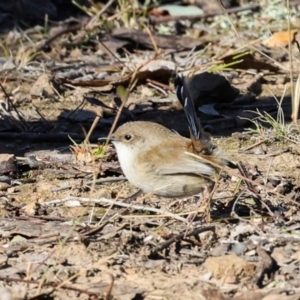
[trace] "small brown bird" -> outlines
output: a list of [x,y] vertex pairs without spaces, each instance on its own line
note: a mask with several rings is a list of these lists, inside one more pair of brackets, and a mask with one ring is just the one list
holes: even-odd
[[[210,189],[213,187],[213,181],[209,178],[215,171],[215,167],[211,165],[206,161],[188,154],[187,152],[194,153],[191,140],[181,136],[161,125],[151,122],[137,121],[135,122],[129,122],[119,127],[112,137],[112,141],[116,149],[119,161],[122,169],[129,182],[146,193],[152,192],[155,194],[166,197],[188,197],[200,193],[207,187]],[[210,159],[215,163],[217,161],[221,167],[225,162],[222,156],[217,150],[213,150],[212,154],[203,157]]]
[[205,188],[212,189],[214,182],[210,177],[223,166],[229,163],[222,154],[212,143],[209,134],[205,133],[202,128],[199,120],[196,115],[192,101],[185,86],[184,78],[177,76],[175,81],[176,89],[179,100],[183,103],[190,129],[191,139],[186,138],[156,123],[152,122],[138,121],[125,123],[116,130],[111,139],[116,149],[119,161],[122,169],[129,182],[146,193],[152,192],[160,196],[173,198],[178,197],[188,197],[202,192]]

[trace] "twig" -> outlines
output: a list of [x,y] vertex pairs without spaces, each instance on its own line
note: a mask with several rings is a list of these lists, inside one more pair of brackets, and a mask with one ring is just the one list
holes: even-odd
[[42,121],[49,130],[51,130],[53,127],[47,119],[46,121],[46,119],[39,110],[38,108],[33,105],[32,105],[34,108],[36,113],[40,116]]
[[112,299],[111,294],[114,284],[114,276],[111,274],[109,274],[111,279],[111,281],[109,285],[106,293],[105,300],[109,300]]
[[16,113],[19,119],[24,126],[25,129],[29,128],[28,127],[28,125],[24,118],[20,115],[18,111],[11,100],[10,100],[9,96],[1,83],[0,81],[0,86],[6,98],[10,105]]
[[[90,185],[94,183],[99,183],[114,182],[118,181],[127,180],[126,177],[119,177],[115,178],[107,178],[95,180],[89,181],[83,184],[87,185]],[[63,190],[69,189],[73,187],[75,185],[66,185],[56,188],[54,188],[50,191],[55,192],[57,192]]]
[[[246,168],[242,161],[239,161],[237,165],[240,173],[243,177],[249,179],[248,172],[246,169]],[[260,197],[258,192],[255,188],[253,184],[250,180],[244,180],[245,183],[248,189],[255,194],[256,197]]]
[[101,117],[97,115],[94,120],[90,128],[88,133],[85,138],[84,143],[88,143],[92,133],[97,125]]
[[[188,20],[195,21],[208,18],[217,16],[223,14],[223,10],[222,10],[212,13],[203,14],[195,15],[189,15],[169,16],[164,16],[156,17],[150,16],[151,23],[152,22],[156,24],[160,23],[164,23],[175,20]],[[227,9],[228,14],[229,13],[236,13],[247,10],[251,10],[254,11],[260,8],[260,5],[254,4],[251,5],[247,5],[240,7],[236,7]]]
[[158,209],[146,206],[125,203],[117,201],[112,200],[114,199],[98,198],[99,199],[89,198],[79,197],[67,196],[66,198],[53,200],[41,203],[40,203],[42,206],[52,204],[56,204],[65,202],[70,201],[75,201],[93,203],[103,203],[111,205],[112,204],[117,206],[129,208],[137,210],[148,211],[156,213],[160,215],[173,218],[182,222],[186,222],[186,219],[171,213],[172,212],[165,211]]
[[270,157],[276,156],[287,152],[291,151],[290,147],[289,147],[275,151],[272,152],[267,154],[258,154],[253,151],[249,151],[243,150],[237,151],[240,153],[254,155],[258,158],[260,159],[264,159]]
[[[35,284],[39,285],[40,283],[40,281],[36,280],[30,280],[15,278],[10,278],[6,276],[1,276],[0,274],[0,281],[11,282],[17,282],[31,284]],[[86,290],[80,289],[75,287],[64,285],[65,286],[61,286],[60,288],[68,290],[75,291],[81,293],[86,294],[90,296],[94,296],[98,297],[99,295],[99,294],[94,292],[90,292]],[[46,282],[42,283],[43,288],[44,287],[51,287],[55,288],[61,283],[49,282]]]
[[281,149],[278,150],[268,154],[265,154],[257,155],[258,158],[263,159],[270,157],[279,155],[290,151],[291,150],[288,146],[287,148]]
[[170,85],[166,85],[154,80],[148,78],[145,80],[149,83],[153,83],[152,84],[162,88],[166,90],[172,90],[170,91],[174,90],[174,88],[169,86]]
[[236,204],[237,204],[242,195],[246,193],[247,190],[245,189],[243,190],[242,191],[238,193],[238,195],[234,201],[232,206],[231,213],[230,215],[234,217],[238,216],[237,215],[235,211]]
[[[73,110],[72,111],[66,118],[67,120],[71,118],[71,116],[75,114],[76,113],[78,114],[74,116],[76,117],[81,111],[82,111],[86,104],[85,99],[84,97],[83,99],[79,105]],[[68,83],[67,85],[66,83],[65,85],[69,87]],[[71,87],[75,89],[77,89],[73,87],[73,86]]]
[[115,0],[110,0],[88,21],[86,25],[86,29],[91,30],[95,27],[95,24],[96,22],[105,11],[112,5]]
[[252,149],[255,148],[255,147],[260,145],[265,142],[269,140],[271,138],[267,138],[262,140],[261,140],[255,143],[244,149],[238,151],[238,153],[244,153],[244,152]]
[[87,20],[84,20],[86,21],[77,24],[60,30],[39,45],[37,46],[36,51],[38,52],[43,50],[48,46],[55,40],[59,37],[64,34],[73,32],[77,31],[83,27],[87,22]]
[[88,230],[80,233],[80,236],[83,241],[84,237],[85,237],[95,234],[100,231],[108,224],[110,220],[107,220],[107,221],[100,223],[102,224],[93,228],[88,228]]
[[187,232],[185,231],[179,234],[172,237],[168,240],[162,243],[158,246],[152,251],[151,252],[150,257],[154,256],[160,251],[168,247],[173,243],[177,242],[183,239],[184,238],[191,236],[194,236],[206,231],[215,231],[215,226],[209,226],[205,227],[197,228],[189,232]]
[[229,10],[231,9],[226,9],[226,8],[223,3],[222,0],[218,0],[218,1],[222,8],[223,12],[227,15],[228,19],[232,26],[232,28],[234,31],[237,37],[240,38],[240,36],[236,28],[233,23],[232,19],[229,16]]

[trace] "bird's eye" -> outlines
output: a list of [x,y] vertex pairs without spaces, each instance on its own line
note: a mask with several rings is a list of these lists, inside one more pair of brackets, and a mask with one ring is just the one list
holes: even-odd
[[130,141],[132,138],[132,136],[130,135],[125,135],[124,137],[126,141]]

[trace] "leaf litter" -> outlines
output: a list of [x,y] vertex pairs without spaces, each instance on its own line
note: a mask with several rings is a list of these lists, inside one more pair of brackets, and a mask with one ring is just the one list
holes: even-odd
[[[237,1],[234,8],[230,2],[215,7],[203,0],[195,2],[202,10],[195,10],[188,1],[184,11],[180,5],[150,7],[130,1],[86,2],[48,1],[41,5],[10,2],[0,6],[1,53],[0,62],[1,85],[0,100],[0,237],[0,292],[5,299],[98,299],[285,299],[299,299],[299,263],[300,259],[299,216],[300,185],[299,130],[294,99],[299,93],[296,81],[299,75],[299,51],[297,15],[300,6],[292,2],[287,25],[284,4],[275,1],[259,6]],[[114,148],[99,146],[96,139],[108,136],[118,119],[118,124],[134,120],[155,121],[188,137],[188,129],[183,111],[174,93],[172,78],[175,71],[191,77],[190,86],[198,97],[197,107],[203,124],[213,135],[214,141],[238,166],[239,170],[224,170],[211,195],[186,199],[165,199],[151,195],[133,195],[138,191],[123,178]],[[225,87],[231,96],[224,97]],[[210,77],[212,73],[223,77]]]

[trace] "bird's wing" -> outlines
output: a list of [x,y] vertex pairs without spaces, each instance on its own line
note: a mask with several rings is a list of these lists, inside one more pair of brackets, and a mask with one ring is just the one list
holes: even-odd
[[155,173],[158,175],[186,174],[205,175],[210,175],[215,172],[215,168],[203,159],[197,156],[187,154],[188,149],[187,145],[189,144],[190,140],[183,137],[174,134],[173,136],[169,136],[169,138],[162,141],[158,146],[152,147],[147,151],[140,152],[136,159],[136,165],[140,168],[146,173]]
[[157,174],[164,175],[186,174],[192,174],[202,176],[200,175],[205,175],[209,176],[213,174],[216,170],[211,166],[203,162],[190,159],[183,160],[183,158],[181,161],[176,163],[177,164],[170,163],[172,164],[165,163],[167,164],[162,165],[158,168],[157,169]]

